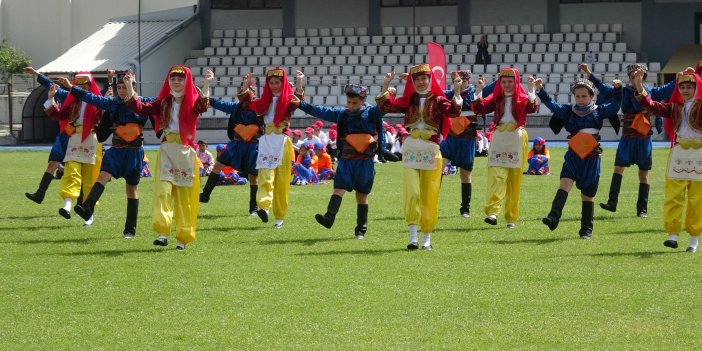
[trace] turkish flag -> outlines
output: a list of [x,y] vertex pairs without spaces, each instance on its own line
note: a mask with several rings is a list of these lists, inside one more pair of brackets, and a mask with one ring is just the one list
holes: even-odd
[[433,76],[438,82],[440,87],[445,90],[446,86],[446,58],[445,53],[443,47],[439,44],[435,42],[427,42],[428,52],[428,63],[432,70]]

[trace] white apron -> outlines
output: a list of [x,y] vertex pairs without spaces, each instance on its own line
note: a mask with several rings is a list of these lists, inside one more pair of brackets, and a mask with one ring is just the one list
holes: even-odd
[[438,144],[419,138],[408,136],[402,145],[402,155],[403,167],[407,168],[425,170],[434,170],[439,166],[441,159],[440,149]]
[[489,153],[488,166],[511,168],[523,168],[523,163],[522,162],[526,155],[524,155],[524,143],[523,145],[524,132],[523,128],[518,128],[513,131],[503,131],[495,130],[492,137],[489,147]]
[[82,133],[78,129],[69,139],[67,146],[66,153],[63,162],[73,161],[85,164],[96,164],[96,155],[98,143],[95,132],[91,132],[84,141],[81,141]]
[[159,176],[161,181],[167,181],[176,186],[187,187],[192,187],[196,172],[195,168],[197,155],[195,150],[189,146],[185,146],[180,143],[165,142],[160,144],[160,161]]
[[702,181],[702,148],[698,149],[688,148],[690,149],[684,149],[679,145],[675,145],[671,150],[669,159],[667,176],[671,179],[679,180]]
[[276,169],[282,160],[283,153],[283,149],[286,136],[283,134],[277,134],[274,133],[270,134],[265,134],[259,138],[258,154],[256,164],[257,169]]

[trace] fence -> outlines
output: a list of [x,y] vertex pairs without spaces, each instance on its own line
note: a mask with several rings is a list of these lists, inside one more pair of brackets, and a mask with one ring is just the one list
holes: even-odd
[[22,113],[25,101],[31,92],[36,88],[37,84],[35,79],[32,75],[16,74],[12,74],[7,83],[0,84],[0,145],[16,144],[22,129]]

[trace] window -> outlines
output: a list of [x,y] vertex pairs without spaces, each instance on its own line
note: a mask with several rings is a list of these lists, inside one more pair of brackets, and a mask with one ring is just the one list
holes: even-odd
[[381,0],[381,7],[396,7],[419,6],[453,6],[457,5],[457,0]]
[[282,8],[282,0],[212,0],[211,5],[211,9],[278,9]]

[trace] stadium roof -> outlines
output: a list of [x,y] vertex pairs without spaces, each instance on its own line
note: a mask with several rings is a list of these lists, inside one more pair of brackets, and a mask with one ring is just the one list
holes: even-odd
[[[138,28],[137,15],[109,19],[108,23],[99,30],[73,47],[56,59],[39,69],[43,73],[60,73],[86,71],[104,71],[108,69],[123,70],[132,68],[130,62],[138,58]],[[177,27],[185,20],[192,16],[194,12],[193,7],[184,7],[170,10],[141,14],[141,44],[142,54],[151,46],[159,42],[163,37],[167,36],[169,31]]]

